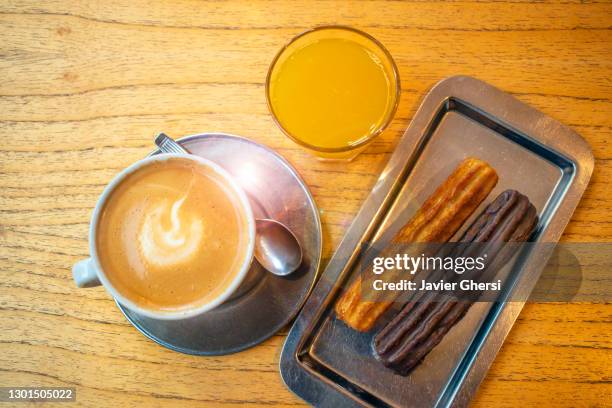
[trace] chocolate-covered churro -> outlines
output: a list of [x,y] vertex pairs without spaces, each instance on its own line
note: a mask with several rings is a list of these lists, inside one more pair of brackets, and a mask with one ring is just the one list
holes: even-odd
[[[373,341],[375,354],[385,365],[402,375],[406,375],[421,362],[424,357],[435,347],[455,324],[462,318],[473,303],[469,301],[450,300],[446,301],[434,301],[434,293],[421,293],[403,307],[401,311],[376,335]],[[506,244],[510,242],[524,242],[530,237],[536,227],[538,219],[535,208],[525,196],[513,190],[507,190],[499,195],[478,217],[466,231],[460,241],[463,245],[459,245],[455,256],[475,256],[488,254],[488,266],[479,273],[488,277],[493,276],[500,266],[504,265],[515,252],[515,246]]]

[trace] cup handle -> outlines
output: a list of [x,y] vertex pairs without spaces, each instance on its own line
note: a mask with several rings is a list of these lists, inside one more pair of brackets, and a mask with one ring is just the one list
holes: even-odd
[[95,266],[90,258],[80,261],[75,264],[72,269],[73,278],[78,288],[85,288],[98,286],[102,285],[98,278],[97,272]]

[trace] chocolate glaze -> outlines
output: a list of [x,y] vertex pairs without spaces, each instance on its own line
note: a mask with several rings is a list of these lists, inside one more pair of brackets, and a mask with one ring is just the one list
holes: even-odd
[[[464,315],[473,303],[469,301],[446,300],[446,301],[434,300],[435,294],[418,292],[374,338],[373,347],[376,357],[388,367],[402,375],[410,373]],[[461,237],[460,243],[479,243],[479,245],[458,245],[450,256],[476,257],[486,253],[488,257],[486,268],[473,277],[482,280],[491,277],[513,256],[516,248],[507,242],[525,242],[535,230],[538,220],[536,209],[529,201],[527,197],[514,190],[506,190],[487,206]],[[443,271],[433,271],[434,276],[442,275]]]

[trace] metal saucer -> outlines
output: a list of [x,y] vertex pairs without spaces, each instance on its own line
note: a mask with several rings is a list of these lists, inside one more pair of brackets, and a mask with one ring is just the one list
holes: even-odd
[[163,346],[175,351],[196,355],[221,355],[237,352],[261,343],[289,323],[298,313],[315,283],[321,257],[322,243],[321,225],[317,208],[308,189],[295,170],[285,159],[269,148],[244,138],[227,134],[214,133],[193,135],[177,140],[191,152],[219,164],[236,178],[249,197],[256,218],[271,218],[286,224],[300,241],[303,251],[303,263],[299,270],[287,277],[278,277],[266,272],[255,260],[247,277],[234,296],[217,308],[200,316],[182,321],[162,321],[141,316],[117,303],[126,318],[144,335]]

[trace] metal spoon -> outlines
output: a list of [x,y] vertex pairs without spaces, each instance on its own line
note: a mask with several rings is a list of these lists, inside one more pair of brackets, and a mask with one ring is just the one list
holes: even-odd
[[[266,270],[275,275],[282,276],[286,276],[298,269],[302,262],[302,249],[295,235],[283,224],[277,221],[270,219],[256,219],[255,258]],[[155,143],[163,153],[167,153],[190,154],[190,152],[164,133],[159,133],[155,139]]]

